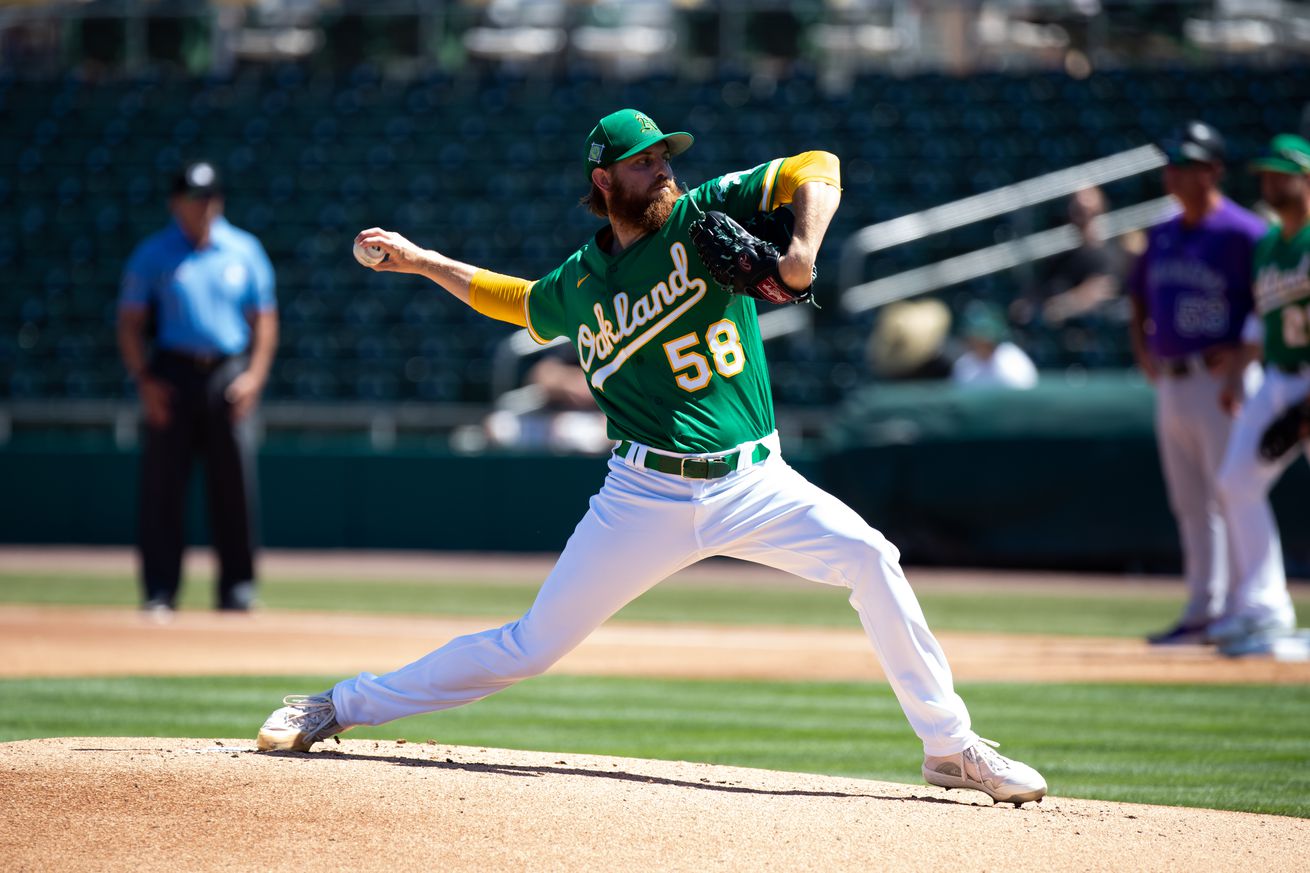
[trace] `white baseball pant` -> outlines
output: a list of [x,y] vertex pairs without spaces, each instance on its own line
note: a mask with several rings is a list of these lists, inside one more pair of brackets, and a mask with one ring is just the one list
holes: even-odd
[[[1210,373],[1199,356],[1189,360],[1190,370],[1185,376],[1161,375],[1156,384],[1156,420],[1157,440],[1169,502],[1177,524],[1183,555],[1183,568],[1189,596],[1180,621],[1187,625],[1203,625],[1232,612],[1237,569],[1229,538],[1232,525],[1258,525],[1260,520],[1228,519],[1218,498],[1217,479],[1234,421],[1220,408],[1219,397],[1224,377]],[[1246,397],[1253,395],[1261,383],[1261,369],[1253,363],[1245,375]]]
[[[1273,619],[1290,626],[1295,622],[1293,605],[1288,592],[1279,535],[1267,496],[1273,485],[1299,453],[1292,451],[1276,462],[1266,462],[1258,457],[1258,445],[1266,427],[1293,404],[1301,401],[1310,391],[1310,367],[1303,367],[1298,373],[1290,374],[1268,366],[1262,386],[1244,405],[1235,422],[1218,476],[1218,492],[1231,526],[1229,535],[1236,566],[1233,614],[1258,620]],[[1310,447],[1302,445],[1303,452],[1310,458]]]
[[627,458],[612,456],[604,486],[595,496],[526,615],[502,627],[456,638],[415,662],[382,676],[365,673],[337,684],[332,692],[338,722],[344,727],[375,724],[470,703],[548,669],[623,606],[676,571],[712,555],[730,556],[778,568],[816,582],[845,587],[893,690],[927,754],[941,756],[958,753],[977,741],[964,703],[955,692],[949,666],[900,567],[898,550],[847,506],[800,476],[781,458],[776,433],[763,440],[772,452],[765,460],[748,466],[752,442],[742,446],[738,469],[717,480],[692,480],[650,470],[638,465],[647,447],[637,445]]

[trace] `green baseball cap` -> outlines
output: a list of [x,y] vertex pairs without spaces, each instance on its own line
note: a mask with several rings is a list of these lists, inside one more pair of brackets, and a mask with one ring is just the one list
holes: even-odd
[[605,168],[617,162],[630,157],[661,141],[667,141],[671,157],[686,151],[693,143],[693,137],[686,132],[663,133],[650,117],[634,109],[621,109],[602,118],[588,136],[585,146],[585,170],[589,180],[594,168]]
[[998,344],[1008,339],[1010,332],[1004,313],[996,306],[979,301],[973,301],[965,310],[962,321],[961,336],[968,338],[974,338]]
[[1281,134],[1274,137],[1266,153],[1249,164],[1249,169],[1253,172],[1272,172],[1293,175],[1310,174],[1310,142],[1299,136],[1292,134]]

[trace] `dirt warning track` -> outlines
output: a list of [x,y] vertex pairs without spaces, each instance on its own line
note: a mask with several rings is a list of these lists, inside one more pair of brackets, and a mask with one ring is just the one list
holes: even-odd
[[[360,671],[385,672],[412,661],[455,636],[496,626],[500,621],[486,618],[421,618],[315,613],[269,612],[247,616],[182,612],[170,625],[156,625],[134,610],[0,605],[0,676],[20,677],[314,673],[352,675]],[[877,681],[883,678],[866,637],[857,629],[614,623],[603,626],[551,671],[577,675],[625,675],[634,677]],[[938,635],[958,680],[1234,683],[1310,683],[1310,662],[1279,662],[1264,658],[1226,659],[1203,647],[1152,647],[1133,639],[943,632]]]

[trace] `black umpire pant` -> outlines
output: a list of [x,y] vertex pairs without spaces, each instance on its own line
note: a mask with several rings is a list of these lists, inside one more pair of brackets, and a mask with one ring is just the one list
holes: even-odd
[[199,454],[204,460],[210,532],[219,562],[216,603],[218,609],[248,609],[254,594],[254,553],[256,546],[257,496],[253,425],[250,419],[235,423],[224,390],[248,365],[243,357],[205,359],[161,350],[151,359],[150,372],[171,387],[168,424],[157,428],[146,423],[141,472],[141,490],[138,539],[146,603],[174,606],[180,585],[184,547],[186,498],[194,458]]

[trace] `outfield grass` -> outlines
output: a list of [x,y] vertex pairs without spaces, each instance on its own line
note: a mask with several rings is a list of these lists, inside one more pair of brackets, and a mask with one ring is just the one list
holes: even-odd
[[[1082,595],[980,585],[978,591],[921,591],[918,596],[933,629],[1136,637],[1168,625],[1177,615],[1182,603],[1148,588]],[[392,581],[271,579],[261,586],[260,597],[267,608],[418,615],[428,614],[509,617],[525,612],[535,595],[537,583],[451,581],[439,584]],[[853,627],[856,621],[843,590],[825,586],[748,588],[739,584],[718,587],[708,583],[692,585],[681,583],[656,587],[620,612],[618,620]],[[0,574],[0,602],[71,605],[135,606],[139,600],[135,581],[125,576],[19,573]],[[192,577],[183,588],[182,608],[208,608],[212,595],[212,582]],[[1310,591],[1297,590],[1295,597],[1300,614],[1310,615]]]
[[[697,761],[918,783],[921,751],[889,689],[882,684],[691,681],[546,676],[519,685],[475,705],[351,732],[351,737],[429,739],[450,744]],[[974,684],[961,686],[979,731],[1003,742],[1002,751],[1041,768],[1056,795],[1310,816],[1310,687]],[[51,736],[129,736],[250,737],[284,693],[320,691],[334,681],[326,677],[253,677],[0,680],[0,741]]]

